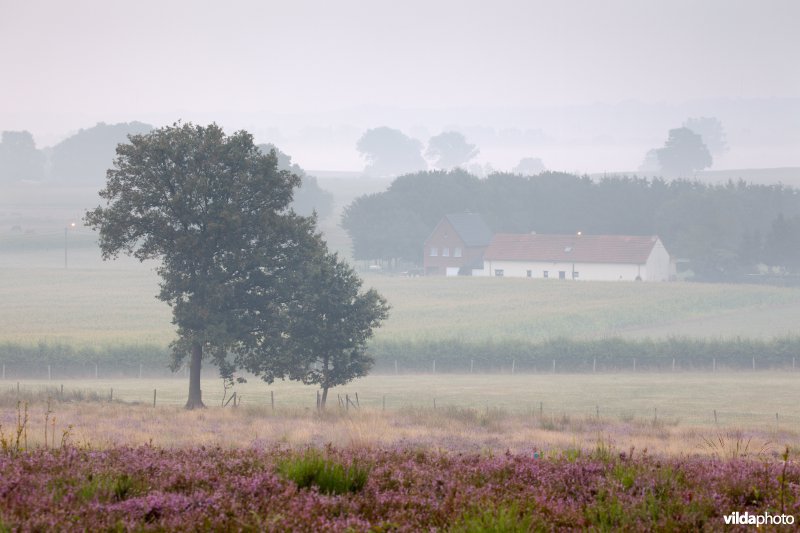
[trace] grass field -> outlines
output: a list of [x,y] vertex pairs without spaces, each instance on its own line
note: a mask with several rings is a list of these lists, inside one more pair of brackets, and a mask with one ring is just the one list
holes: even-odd
[[[646,284],[467,278],[408,278],[374,275],[365,277],[365,285],[377,288],[393,306],[389,319],[376,335],[377,340],[419,340],[456,338],[462,340],[541,340],[558,337],[581,339],[617,336],[628,337],[686,335],[701,337],[744,337],[767,338],[797,334],[800,321],[800,289],[760,286],[686,283]],[[100,263],[89,268],[0,268],[0,324],[0,341],[14,341],[31,344],[44,340],[96,346],[118,343],[167,345],[174,337],[169,307],[155,299],[159,281],[151,266],[124,260],[119,263]]]

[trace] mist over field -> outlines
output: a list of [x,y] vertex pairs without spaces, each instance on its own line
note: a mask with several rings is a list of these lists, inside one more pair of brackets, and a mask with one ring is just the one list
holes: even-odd
[[791,525],[800,514],[800,329],[800,43],[797,2],[580,0],[560,2],[367,2],[143,1],[130,8],[95,0],[75,4],[34,1],[2,4],[0,23],[0,333],[0,529],[167,529],[525,531],[543,529],[661,530],[720,529],[726,524]]

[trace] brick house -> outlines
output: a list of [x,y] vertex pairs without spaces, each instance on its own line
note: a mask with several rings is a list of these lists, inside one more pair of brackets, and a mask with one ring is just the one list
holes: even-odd
[[439,222],[424,244],[423,267],[426,275],[443,275],[447,276],[464,275],[472,275],[473,270],[483,271],[483,254],[492,239],[492,232],[485,223],[480,215],[471,213],[448,214]]

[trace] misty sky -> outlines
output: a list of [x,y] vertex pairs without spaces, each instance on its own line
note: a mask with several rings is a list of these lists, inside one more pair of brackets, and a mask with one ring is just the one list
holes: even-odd
[[[371,125],[368,111],[346,124],[348,110],[416,110],[522,108],[636,101],[678,103],[693,99],[800,97],[800,2],[786,1],[519,1],[280,1],[74,1],[0,0],[0,49],[3,78],[0,88],[0,130],[29,129],[41,145],[53,144],[71,132],[95,123],[140,120],[162,125],[177,120],[216,121],[227,128],[252,127],[261,138],[294,127],[357,128]],[[272,125],[259,122],[252,117],[289,117]],[[432,134],[438,124],[420,121],[419,127]],[[394,115],[377,113],[375,123]],[[313,163],[325,165],[324,156]]]

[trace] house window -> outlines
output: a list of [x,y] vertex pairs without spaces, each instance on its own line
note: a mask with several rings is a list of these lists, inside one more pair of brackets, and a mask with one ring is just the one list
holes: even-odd
[[547,279],[548,277],[549,279],[549,271],[545,270],[543,272],[543,278]]
[[559,279],[561,280],[565,280],[566,278],[566,271],[559,271]]
[[502,269],[495,269],[495,271],[494,272],[496,277],[503,277],[504,275],[504,270]]
[[532,274],[533,274],[532,270],[527,270],[527,272],[526,273],[528,278],[532,278]]
[[449,254],[449,249],[448,247],[444,247],[442,251],[442,256],[445,257],[449,257],[450,253]]
[[578,279],[579,277],[579,272],[577,271],[573,271],[572,275],[573,279]]
[[462,257],[462,252],[461,248],[457,247],[455,248],[454,249],[454,254],[453,252],[454,257]]
[[435,257],[438,256],[438,248],[436,247],[431,247],[430,250],[430,255],[431,257]]

